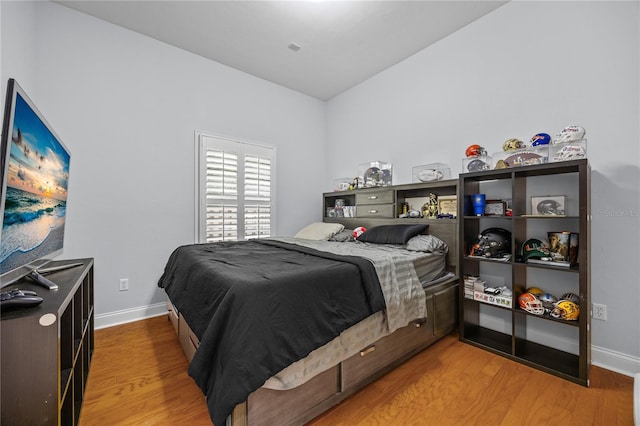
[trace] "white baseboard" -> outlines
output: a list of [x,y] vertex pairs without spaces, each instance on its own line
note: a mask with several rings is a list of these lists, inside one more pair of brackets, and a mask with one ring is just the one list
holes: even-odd
[[165,302],[134,308],[111,312],[103,314],[99,314],[95,316],[95,329],[100,329],[123,324],[167,314],[167,306]]
[[[167,307],[165,302],[156,304],[112,312],[95,316],[95,329],[105,328],[167,314]],[[622,374],[633,377],[636,374],[640,373],[640,358],[592,345],[592,364]],[[561,348],[568,351],[572,350],[568,348]]]
[[592,364],[621,374],[633,377],[640,372],[640,358],[593,345],[592,346]]
[[[640,358],[593,345],[591,348],[592,365],[593,365],[625,375],[633,377],[636,373],[640,373]],[[571,339],[563,339],[563,336],[545,333],[540,333],[535,330],[528,330],[527,336],[533,341],[553,347],[570,353],[577,354],[578,350],[577,344],[573,343]],[[510,333],[510,329],[511,324],[501,319],[493,316],[481,314],[481,325],[488,328],[504,333]]]

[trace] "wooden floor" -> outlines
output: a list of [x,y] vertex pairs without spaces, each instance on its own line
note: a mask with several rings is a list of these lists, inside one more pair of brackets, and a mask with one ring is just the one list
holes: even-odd
[[[591,387],[586,388],[459,342],[455,335],[450,335],[310,423],[309,426],[364,425],[555,425],[596,425],[600,426],[633,425],[633,378],[595,367],[591,371]],[[94,354],[79,422],[80,426],[99,425],[211,425],[203,395],[187,373],[187,363],[170,322],[164,316],[96,331]]]

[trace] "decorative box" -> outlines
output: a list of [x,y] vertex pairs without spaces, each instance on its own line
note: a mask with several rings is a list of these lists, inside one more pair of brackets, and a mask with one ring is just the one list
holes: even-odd
[[359,165],[359,171],[358,175],[360,180],[359,184],[359,188],[364,188],[386,186],[392,185],[392,163],[381,161],[372,161],[367,163],[363,163]]
[[551,162],[557,162],[571,160],[582,159],[587,158],[587,139],[580,139],[582,140],[571,141],[553,144],[549,145],[549,158]]
[[548,163],[549,153],[548,145],[541,145],[543,146],[521,148],[521,149],[497,152],[492,155],[494,162],[494,168],[496,169],[521,166]]
[[450,168],[446,164],[442,163],[431,163],[425,165],[417,166],[413,167],[412,177],[413,176],[412,182],[429,182],[450,179]]
[[484,281],[480,280],[480,278],[475,276],[466,276],[464,279],[464,290],[465,298],[474,299],[474,295],[475,291],[483,291],[485,283]]
[[480,301],[486,303],[500,306],[508,308],[512,308],[512,296],[507,297],[500,295],[493,295],[478,291],[474,291],[474,300]]
[[349,190],[349,188],[353,180],[353,178],[338,178],[340,179],[335,179],[333,182],[333,191],[344,191]]
[[488,170],[492,169],[492,160],[491,156],[477,156],[473,157],[467,157],[462,159],[462,172],[464,173],[481,171]]
[[511,295],[493,294],[486,292],[490,290],[487,286],[485,281],[476,276],[466,276],[464,279],[464,288],[465,298],[472,299],[486,303],[509,308],[512,308],[512,299]]

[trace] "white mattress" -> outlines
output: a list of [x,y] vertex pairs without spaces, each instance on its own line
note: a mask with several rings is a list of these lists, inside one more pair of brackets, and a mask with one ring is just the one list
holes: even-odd
[[[270,389],[285,390],[299,386],[318,374],[356,354],[362,349],[374,343],[381,338],[406,325],[413,320],[427,317],[424,288],[435,282],[441,282],[450,277],[445,272],[445,255],[438,253],[410,252],[402,248],[374,245],[376,254],[371,257],[389,255],[411,261],[413,265],[404,275],[395,273],[395,271],[377,271],[384,289],[383,280],[391,280],[398,289],[398,293],[416,293],[416,284],[420,289],[419,294],[413,294],[406,306],[396,300],[398,295],[392,295],[393,301],[385,294],[388,309],[376,313],[346,330],[332,341],[310,353],[307,357],[290,365],[279,373],[267,380],[263,386]],[[368,248],[361,243],[346,243],[305,241],[283,238],[284,242],[294,243],[322,250],[368,257]],[[401,315],[390,321],[387,310],[397,310]],[[420,307],[412,307],[416,303],[420,303]]]

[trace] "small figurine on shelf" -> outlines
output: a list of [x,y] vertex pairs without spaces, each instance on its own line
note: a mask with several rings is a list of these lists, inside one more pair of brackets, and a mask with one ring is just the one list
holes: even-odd
[[428,202],[423,205],[422,209],[422,213],[424,217],[429,218],[437,218],[438,212],[438,203],[436,194],[430,192]]
[[350,185],[349,186],[349,190],[355,190],[359,188],[360,186],[360,178],[358,177],[354,177]]

